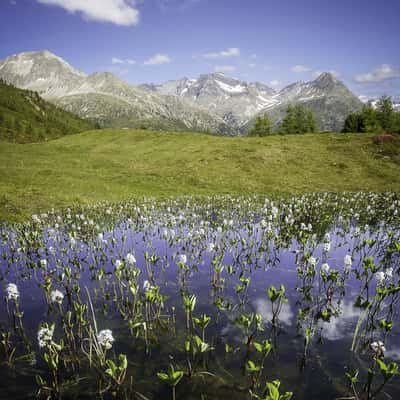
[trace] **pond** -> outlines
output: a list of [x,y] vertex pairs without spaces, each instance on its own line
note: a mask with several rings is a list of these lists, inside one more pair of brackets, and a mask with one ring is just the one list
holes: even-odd
[[50,211],[22,224],[3,223],[0,227],[0,296],[5,300],[0,307],[0,363],[0,399],[53,398],[84,399],[277,399],[396,399],[400,394],[398,367],[400,352],[399,298],[400,294],[400,202],[396,194],[352,193],[320,193],[280,199],[223,196],[198,198],[158,199],[147,198],[116,204],[105,204]]

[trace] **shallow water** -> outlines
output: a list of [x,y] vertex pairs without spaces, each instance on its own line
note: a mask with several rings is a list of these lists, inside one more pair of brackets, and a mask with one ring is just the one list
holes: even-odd
[[[45,322],[57,324],[53,340],[58,341],[66,336],[63,326],[67,311],[71,311],[75,335],[78,328],[74,303],[88,304],[88,292],[93,303],[98,330],[111,328],[115,341],[106,358],[115,359],[122,353],[128,358],[127,376],[121,387],[97,394],[99,372],[89,365],[79,348],[85,343],[86,325],[80,338],[76,337],[76,352],[64,350],[59,356],[66,361],[59,368],[62,398],[136,398],[171,398],[171,389],[156,376],[171,364],[186,373],[176,388],[177,399],[250,399],[250,391],[262,395],[266,381],[281,380],[281,392],[292,391],[294,399],[332,399],[352,395],[344,373],[359,370],[359,391],[363,389],[367,368],[374,366],[376,373],[374,388],[378,388],[382,382],[370,344],[378,340],[385,342],[385,363],[400,360],[398,292],[387,295],[381,303],[377,299],[377,289],[399,287],[399,253],[395,246],[400,240],[397,214],[398,200],[390,195],[385,196],[361,195],[340,198],[327,195],[273,202],[257,199],[228,199],[218,205],[211,200],[200,202],[195,200],[156,202],[99,207],[95,210],[51,212],[28,225],[3,227],[0,254],[1,297],[6,297],[6,283],[16,283],[20,293],[18,304],[23,313],[23,329],[15,328],[14,301],[5,302],[1,308],[1,332],[11,332],[11,344],[17,349],[12,363],[3,367],[0,376],[0,399],[33,397],[38,389],[35,376],[40,375],[50,382],[51,376],[36,339],[38,329]],[[212,348],[207,352],[193,354],[195,336],[203,337],[203,331],[190,320],[188,331],[183,295],[196,295],[193,318],[206,314],[212,318],[204,332],[204,341]],[[268,288],[285,286],[285,301],[274,321]],[[260,366],[262,358],[253,344],[270,339],[273,349],[266,358],[260,373],[251,373],[248,360]],[[375,397],[383,398],[400,396],[400,379],[394,376]],[[65,294],[61,305],[49,303],[43,287],[45,283]],[[158,302],[146,298],[145,279],[164,297]],[[378,271],[392,270],[379,285],[373,271],[363,268],[370,261]],[[393,328],[386,332],[379,324],[380,320],[393,321]],[[351,269],[345,271],[344,258],[348,254],[352,259]],[[362,296],[359,304],[369,300],[369,307],[354,306],[358,296]],[[143,329],[131,327],[144,321],[147,325],[147,338]],[[128,253],[134,254],[136,261],[132,266],[125,259]],[[89,325],[94,323],[90,309],[84,314]],[[72,353],[84,361],[73,363],[70,359]],[[188,260],[182,264],[177,261],[183,253]],[[329,264],[329,272],[321,272],[323,264]],[[185,350],[185,342],[191,342],[189,351]],[[41,391],[42,396],[56,393]],[[258,326],[254,317],[260,315]]]

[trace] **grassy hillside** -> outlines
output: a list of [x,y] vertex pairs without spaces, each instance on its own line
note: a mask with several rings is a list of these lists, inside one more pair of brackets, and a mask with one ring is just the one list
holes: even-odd
[[200,134],[170,133],[124,130],[102,130],[83,133],[40,144],[16,144],[0,142],[0,219],[21,219],[34,212],[60,206],[104,200],[116,201],[137,196],[156,196],[189,194],[202,195],[230,193],[235,194],[263,193],[268,194],[286,194],[320,191],[400,191],[399,142],[387,149],[373,143],[371,135],[359,134],[321,134],[277,136],[262,138],[226,138]]
[[75,115],[65,111],[45,101],[35,92],[19,89],[0,80],[0,139],[21,143],[36,142],[85,131],[96,128],[94,124],[88,121],[82,119]]

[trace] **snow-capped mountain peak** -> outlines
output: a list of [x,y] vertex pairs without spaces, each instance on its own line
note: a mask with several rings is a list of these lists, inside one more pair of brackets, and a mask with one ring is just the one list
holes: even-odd
[[256,113],[267,105],[271,96],[275,94],[274,90],[266,85],[258,82],[254,82],[248,83],[235,78],[230,77],[223,73],[218,72],[207,74],[202,74],[196,79],[183,78],[175,81],[169,81],[159,85],[146,84],[141,87],[165,94],[177,96],[189,102],[199,105],[220,116],[228,123],[236,127],[240,127]]
[[[211,130],[232,134],[246,131],[258,115],[268,114],[274,123],[279,123],[286,111],[289,104],[300,104],[314,111],[321,129],[340,130],[347,114],[360,109],[362,104],[332,73],[323,73],[313,81],[293,83],[278,92],[261,82],[246,82],[219,72],[204,74],[195,79],[186,77],[159,84],[130,85],[108,72],[96,73],[88,75],[74,68],[61,58],[47,51],[21,53],[0,61],[0,77],[20,88],[37,91],[45,98],[52,101],[68,110],[97,121],[106,126],[116,126],[120,123],[136,126],[144,122],[146,126],[163,126],[186,129]],[[151,121],[158,121],[154,125]]]

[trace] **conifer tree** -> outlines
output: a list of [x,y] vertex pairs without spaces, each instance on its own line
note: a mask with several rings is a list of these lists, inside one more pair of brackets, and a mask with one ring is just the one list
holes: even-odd
[[254,125],[254,126],[249,133],[249,136],[266,136],[272,132],[272,124],[268,116],[264,115],[265,116],[261,116],[257,117],[256,121]]

